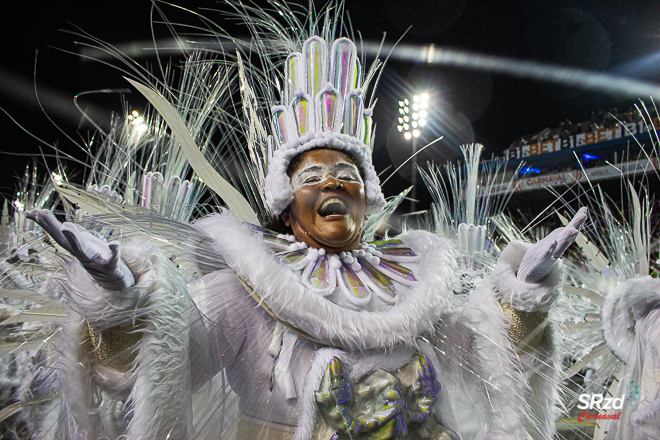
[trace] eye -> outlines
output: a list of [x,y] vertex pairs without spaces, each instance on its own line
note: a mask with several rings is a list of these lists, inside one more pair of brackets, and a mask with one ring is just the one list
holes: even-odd
[[354,181],[357,179],[351,174],[342,174],[338,176],[338,178],[344,180]]
[[306,184],[309,183],[319,182],[321,180],[320,177],[316,176],[309,176],[302,182]]

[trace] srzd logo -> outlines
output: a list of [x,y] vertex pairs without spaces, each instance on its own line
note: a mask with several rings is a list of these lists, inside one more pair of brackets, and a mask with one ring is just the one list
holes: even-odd
[[623,397],[619,398],[615,398],[609,397],[605,398],[602,394],[581,394],[578,399],[580,403],[578,406],[579,409],[593,409],[595,408],[604,410],[609,409],[622,409],[623,405]]
[[622,409],[623,405],[623,397],[619,398],[605,397],[601,394],[581,394],[578,399],[580,403],[577,407],[580,409],[586,409],[579,415],[579,421],[599,419],[597,420],[610,419],[619,420],[621,415],[620,411],[616,414],[600,414],[596,413],[592,414],[585,410],[588,409],[596,409],[601,410]]

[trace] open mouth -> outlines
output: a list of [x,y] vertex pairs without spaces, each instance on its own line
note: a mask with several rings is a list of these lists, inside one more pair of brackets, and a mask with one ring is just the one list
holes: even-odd
[[342,216],[348,214],[348,209],[345,203],[340,198],[331,197],[323,202],[321,206],[318,211],[319,215],[324,217],[335,216]]

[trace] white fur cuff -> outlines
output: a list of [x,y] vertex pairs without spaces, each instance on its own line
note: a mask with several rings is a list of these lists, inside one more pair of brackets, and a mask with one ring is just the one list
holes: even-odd
[[557,261],[550,274],[537,283],[528,283],[517,278],[516,274],[525,253],[532,245],[514,241],[505,248],[500,257],[491,278],[492,287],[498,300],[509,303],[516,310],[527,312],[547,312],[558,295],[563,273],[561,261]]

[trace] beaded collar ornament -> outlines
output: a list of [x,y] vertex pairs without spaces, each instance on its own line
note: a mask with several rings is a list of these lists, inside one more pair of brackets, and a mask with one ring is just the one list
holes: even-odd
[[297,155],[314,148],[329,148],[349,152],[357,158],[365,178],[365,187],[368,215],[381,209],[386,205],[372,162],[372,142],[373,136],[372,109],[364,109],[361,66],[358,59],[356,46],[348,38],[339,38],[332,43],[331,50],[322,38],[315,36],[305,41],[301,52],[292,52],[285,62],[285,81],[281,105],[272,106],[272,135],[269,139],[269,147],[274,150],[269,156],[269,164],[265,184],[266,201],[273,213],[279,214],[293,201],[293,190],[286,170],[291,160]]
[[398,300],[396,284],[411,286],[417,281],[411,269],[402,264],[418,262],[420,258],[398,238],[362,243],[360,249],[338,254],[329,254],[323,249],[310,248],[304,243],[296,241],[292,235],[285,235],[254,225],[249,225],[261,235],[269,248],[274,251],[279,260],[293,270],[301,271],[302,283],[318,295],[327,296],[331,294],[339,287],[351,303],[359,306],[369,303],[373,294],[386,303],[393,304]]

